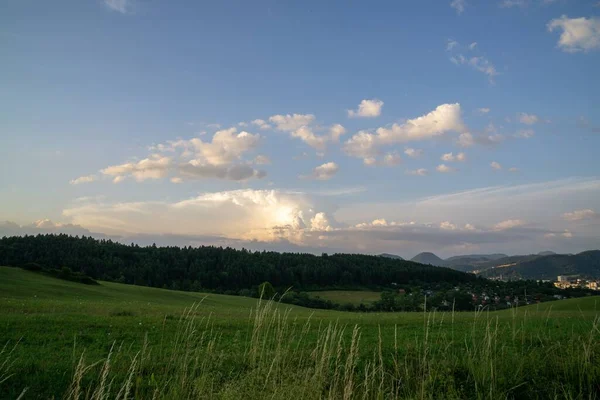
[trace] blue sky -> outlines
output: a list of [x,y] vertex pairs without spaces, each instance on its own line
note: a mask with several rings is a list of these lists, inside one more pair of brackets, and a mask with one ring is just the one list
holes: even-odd
[[493,251],[519,253],[551,250],[573,252],[600,247],[600,169],[595,150],[600,148],[600,7],[597,1],[553,0],[334,2],[108,0],[60,1],[6,0],[0,10],[1,157],[5,166],[0,177],[0,221],[0,234],[64,231],[179,244],[215,244],[314,252],[327,251],[392,252],[408,257],[426,249],[443,255]]

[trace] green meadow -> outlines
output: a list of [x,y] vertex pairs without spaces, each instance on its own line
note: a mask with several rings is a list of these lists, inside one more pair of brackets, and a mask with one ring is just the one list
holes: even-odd
[[[242,297],[174,291],[104,282],[97,286],[73,283],[14,268],[0,267],[0,359],[0,398],[45,399],[154,399],[243,399],[385,399],[389,398],[428,399],[530,399],[600,399],[600,297],[563,300],[496,312],[353,313],[308,309]],[[364,295],[353,293],[334,295],[355,299]]]

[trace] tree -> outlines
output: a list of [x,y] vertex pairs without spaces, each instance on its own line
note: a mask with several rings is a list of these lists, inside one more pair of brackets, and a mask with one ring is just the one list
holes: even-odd
[[260,298],[267,299],[273,299],[275,296],[275,291],[271,283],[267,281],[266,281],[259,285],[258,290],[258,294]]

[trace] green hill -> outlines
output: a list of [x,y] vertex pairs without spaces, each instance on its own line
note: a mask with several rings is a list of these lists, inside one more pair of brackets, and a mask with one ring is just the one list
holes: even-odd
[[[493,381],[501,398],[518,387],[515,398],[548,397],[557,390],[568,394],[591,393],[586,380],[597,383],[598,370],[587,369],[586,375],[568,375],[582,365],[580,343],[588,343],[599,308],[595,297],[552,302],[497,312],[429,313],[360,313],[314,310],[282,304],[259,305],[256,299],[233,296],[176,291],[100,281],[98,285],[85,285],[16,268],[0,267],[0,338],[7,344],[6,351],[0,354],[0,398],[16,398],[28,387],[25,398],[66,398],[77,366],[103,362],[113,349],[108,378],[113,383],[111,399],[125,383],[133,364],[130,398],[152,398],[158,389],[158,398],[265,398],[285,399],[295,392],[298,398],[316,399],[325,397],[342,398],[344,387],[336,384],[335,370],[359,383],[372,376],[363,374],[367,366],[381,367],[384,392],[392,396],[396,389],[406,398],[417,398],[422,391],[423,368],[438,377],[426,386],[427,398],[436,398],[441,391],[453,393],[453,398],[484,398],[488,391],[478,391],[480,375],[482,357],[502,378]],[[84,373],[79,384],[85,393],[100,386],[101,363]],[[377,393],[356,385],[358,398],[378,398]],[[560,358],[549,358],[547,349],[561,347]],[[588,351],[594,356],[600,352],[599,342],[592,341]],[[514,371],[515,367],[535,374],[536,381]],[[335,296],[356,297],[366,293],[336,292]],[[322,361],[327,367],[315,378],[315,369]],[[567,377],[558,386],[554,384],[557,372]],[[482,349],[499,349],[493,356],[485,356]],[[352,357],[353,329],[356,334],[356,353]],[[428,354],[427,361],[421,355],[426,347]]]
[[554,280],[559,275],[574,275],[586,278],[600,278],[600,250],[592,250],[573,255],[555,254],[543,256],[531,256],[515,257],[498,260],[504,262],[500,266],[496,265],[481,272],[481,275],[485,277],[494,277],[498,276],[528,279],[547,279]]

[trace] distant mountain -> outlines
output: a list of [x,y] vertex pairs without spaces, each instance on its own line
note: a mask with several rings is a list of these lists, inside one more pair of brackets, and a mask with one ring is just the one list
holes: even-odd
[[409,261],[412,261],[417,262],[423,264],[429,264],[435,266],[444,266],[446,265],[443,259],[440,258],[434,254],[430,252],[422,252],[414,257]]
[[497,254],[480,254],[464,255],[454,256],[446,259],[445,261],[448,262],[453,262],[456,260],[464,260],[468,259],[477,260],[495,260],[508,257],[508,255],[499,253],[495,253]]
[[403,258],[397,255],[387,253],[383,253],[378,256],[393,259],[400,260],[404,260]]
[[558,254],[552,251],[541,251],[543,252],[539,252],[538,255],[543,256],[553,255]]
[[525,256],[507,257],[513,261],[504,264],[496,265],[482,271],[480,275],[488,278],[501,276],[505,278],[538,279],[555,279],[559,275],[576,275],[586,278],[600,278],[600,250],[592,250],[573,255],[565,254],[554,254],[542,256],[537,255]]

